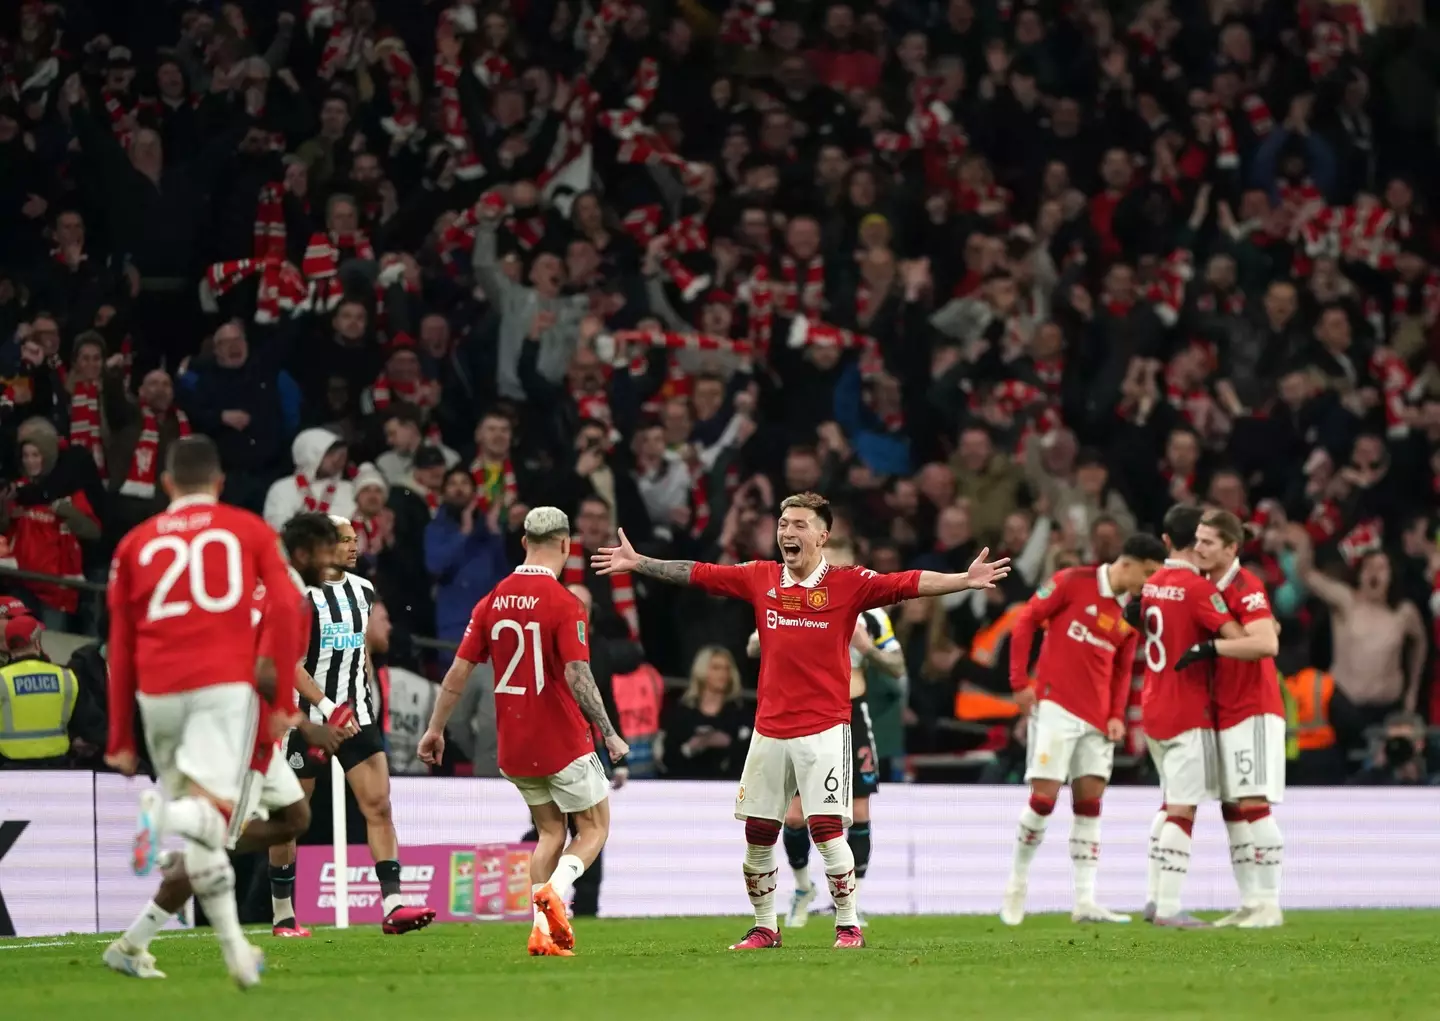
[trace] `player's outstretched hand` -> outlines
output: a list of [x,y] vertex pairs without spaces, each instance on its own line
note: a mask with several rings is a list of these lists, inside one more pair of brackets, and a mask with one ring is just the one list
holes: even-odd
[[972,588],[993,588],[997,582],[1005,578],[1011,572],[1010,557],[1003,558],[988,563],[989,548],[985,547],[969,567],[966,573]]
[[418,755],[422,762],[434,766],[438,766],[443,758],[445,743],[443,732],[427,730],[422,737],[418,746]]
[[606,747],[612,763],[618,762],[628,754],[629,748],[628,744],[618,735],[606,737],[605,741]]
[[1175,666],[1176,671],[1181,670],[1196,663],[1214,659],[1218,654],[1214,640],[1209,640],[1192,646],[1180,657]]
[[602,547],[591,556],[591,565],[598,575],[620,574],[632,571],[638,564],[640,558],[629,542],[622,528],[618,530],[618,546]]

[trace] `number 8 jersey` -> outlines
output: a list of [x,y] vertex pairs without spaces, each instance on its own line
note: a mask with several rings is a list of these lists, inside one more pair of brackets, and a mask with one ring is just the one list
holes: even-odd
[[1142,718],[1146,736],[1157,741],[1169,740],[1189,730],[1214,727],[1208,663],[1193,664],[1178,674],[1173,666],[1190,647],[1213,637],[1232,616],[1217,588],[1186,561],[1170,559],[1145,582],[1141,599],[1145,673],[1142,697]]
[[475,606],[456,657],[470,663],[493,663],[499,770],[511,777],[535,777],[556,775],[579,758],[595,752],[590,730],[572,694],[565,676],[566,663],[590,660],[586,616],[580,600],[565,588],[548,568],[521,564]]
[[[257,581],[273,592],[291,590],[290,575],[275,533],[258,515],[199,494],[176,499],[166,510],[133,528],[116,547],[106,599],[110,617],[107,653],[112,741],[130,742],[134,693],[169,694],[233,682],[253,683],[258,640],[252,614]],[[303,645],[304,618],[298,600],[276,600],[266,620],[267,633],[279,649]]]

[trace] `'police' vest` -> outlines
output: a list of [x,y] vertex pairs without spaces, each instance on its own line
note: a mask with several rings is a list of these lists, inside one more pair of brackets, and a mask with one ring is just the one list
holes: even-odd
[[25,659],[0,668],[0,757],[20,761],[53,758],[65,755],[70,745],[67,729],[77,698],[77,679],[68,669],[37,659]]

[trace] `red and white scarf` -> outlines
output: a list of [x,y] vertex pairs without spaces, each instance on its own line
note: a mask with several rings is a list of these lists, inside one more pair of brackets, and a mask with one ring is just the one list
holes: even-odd
[[360,260],[375,261],[375,252],[365,232],[333,232],[314,232],[308,241],[301,268],[301,272],[307,283],[308,290],[307,307],[314,311],[331,311],[338,305],[343,294],[343,287],[338,272],[342,254],[348,252]]
[[693,187],[700,179],[704,171],[703,165],[690,163],[672,151],[666,141],[652,128],[644,124],[639,113],[632,109],[603,111],[596,115],[596,122],[612,134],[619,144],[616,151],[616,162],[639,165],[659,164],[675,168],[687,188]]
[[380,528],[378,519],[368,518],[361,514],[357,514],[351,522],[356,534],[357,542],[357,549],[360,556],[365,556],[380,552]]
[[863,379],[870,379],[884,371],[883,355],[876,340],[870,336],[838,327],[802,316],[798,316],[793,319],[786,346],[797,349],[812,345],[823,347],[837,347],[843,350],[856,350],[860,352],[860,370]]
[[1151,304],[1158,317],[1166,327],[1174,326],[1184,305],[1186,285],[1193,273],[1191,252],[1182,248],[1176,248],[1159,266],[1153,279],[1143,285],[1143,295]]
[[761,356],[767,356],[773,336],[774,319],[777,314],[789,317],[804,317],[819,320],[823,314],[825,269],[823,257],[814,258],[802,269],[788,252],[779,259],[775,275],[765,261],[757,265],[746,287],[752,328],[752,337]]
[[89,450],[99,471],[104,474],[105,464],[100,406],[100,385],[96,383],[77,383],[71,397],[69,439],[72,446]]
[[313,492],[310,481],[303,472],[297,472],[293,478],[298,492],[301,497],[305,511],[324,513],[328,512],[338,488],[338,481],[332,479],[327,483],[321,496],[317,499]]
[[[459,84],[462,68],[459,63],[448,61],[437,43],[434,65],[434,87],[440,103],[441,134],[456,156],[455,174],[463,180],[475,180],[485,175],[485,167],[475,152],[459,98]],[[437,38],[448,33],[458,34],[466,27],[465,20],[474,21],[473,9],[460,7],[447,9],[441,15],[437,29]]]
[[[126,477],[120,489],[120,494],[145,499],[154,498],[159,456],[160,421],[149,407],[141,405],[142,424]],[[184,412],[177,408],[173,412],[178,428],[178,434],[181,438],[188,437],[191,433],[189,422]]]
[[101,90],[101,97],[113,135],[122,147],[128,149],[134,133],[125,127],[124,122],[127,116],[139,116],[139,103],[128,92],[116,91],[107,88]]
[[278,322],[282,314],[293,314],[308,307],[306,282],[297,269],[290,263],[271,258],[233,260],[212,264],[207,271],[201,290],[201,305],[213,312],[214,298],[227,293],[251,276],[260,276],[256,301],[255,322],[263,324]]
[[376,51],[388,79],[388,96],[391,110],[390,115],[381,119],[382,128],[393,138],[402,141],[410,139],[419,127],[420,115],[416,99],[421,95],[415,64],[399,37],[390,36],[376,44]]
[[1369,364],[1370,375],[1379,383],[1383,398],[1388,437],[1401,438],[1408,435],[1409,429],[1405,414],[1410,401],[1417,400],[1423,395],[1425,388],[1424,378],[1417,380],[1406,361],[1397,353],[1388,347],[1377,347],[1372,355]]
[[[639,621],[633,586],[629,574],[614,574],[610,576],[612,598],[616,612],[625,620],[631,640],[639,640]],[[585,585],[586,552],[579,535],[572,537],[571,553],[562,575],[562,582],[566,585]]]
[[[1239,153],[1235,132],[1228,112],[1217,104],[1212,110],[1212,115],[1217,153],[1216,164],[1220,169],[1236,169],[1239,164]],[[1274,128],[1273,116],[1264,100],[1254,93],[1248,93],[1241,101],[1241,109],[1246,117],[1252,132],[1259,139],[1264,139]]]
[[284,260],[286,256],[286,225],[284,211],[285,188],[283,180],[262,185],[258,197],[253,231],[254,243],[254,258],[259,260],[270,259]]
[[720,28],[721,41],[727,44],[750,48],[759,47],[773,25],[775,6],[772,0],[738,0],[723,13]]
[[643,249],[656,237],[664,237],[668,243],[661,265],[679,290],[685,302],[693,301],[708,289],[712,281],[709,275],[693,273],[676,257],[680,254],[704,251],[709,245],[708,233],[701,218],[694,216],[680,218],[662,231],[660,225],[663,214],[662,208],[657,204],[637,207],[626,214],[622,222],[623,227]]
[[571,101],[564,112],[555,143],[544,168],[536,177],[536,185],[543,189],[584,154],[590,145],[596,113],[600,98],[586,77],[581,75],[572,82]]

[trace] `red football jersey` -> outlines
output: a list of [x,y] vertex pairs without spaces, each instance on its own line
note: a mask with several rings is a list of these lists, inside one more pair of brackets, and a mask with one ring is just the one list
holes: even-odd
[[499,766],[506,775],[529,777],[558,773],[578,758],[594,752],[590,728],[572,694],[565,676],[566,663],[590,660],[585,608],[547,568],[521,565],[476,605],[456,656],[471,663],[493,661]]
[[1035,628],[1049,625],[1036,668],[1036,698],[1054,703],[1103,731],[1109,719],[1124,719],[1138,632],[1123,620],[1124,597],[1118,597],[1109,583],[1108,566],[1065,569],[1038,590],[1015,621],[1010,634],[1010,675],[1012,688],[1018,692],[1030,684],[1027,672]]
[[[1260,715],[1273,715],[1284,718],[1286,714],[1280,690],[1280,681],[1273,658],[1256,661],[1243,661],[1221,657],[1213,662],[1213,688],[1217,729],[1226,729]],[[1232,614],[1243,627],[1255,621],[1274,620],[1264,584],[1249,570],[1241,566],[1238,560],[1215,582]]]
[[1178,674],[1173,666],[1191,646],[1209,639],[1232,617],[1218,589],[1187,562],[1171,559],[1145,583],[1142,595],[1142,612],[1144,628],[1144,655],[1146,668],[1142,698],[1142,718],[1146,735],[1157,740],[1169,740],[1188,730],[1214,727],[1208,664],[1193,664]]
[[832,567],[823,562],[811,576],[798,583],[781,564],[773,561],[756,561],[733,566],[699,563],[692,569],[691,584],[708,592],[748,600],[753,604],[761,648],[755,731],[771,738],[791,738],[821,733],[851,719],[849,647],[859,612],[918,597],[920,571],[881,574],[859,567]]
[[298,615],[307,616],[310,608],[304,597],[305,586],[292,567],[289,572],[294,589],[282,589],[272,594],[261,585],[255,593],[256,604],[252,612],[252,620],[257,624],[257,656],[271,659],[275,663],[276,681],[274,698],[268,703],[261,698],[254,753],[250,768],[262,772],[266,770],[278,743],[269,738],[270,717],[275,713],[295,713],[297,704],[297,696],[294,684],[295,667],[304,659],[309,635],[303,630],[297,631],[290,649],[277,649],[274,639],[273,613],[270,604],[271,599],[290,599],[296,604]]
[[[292,587],[274,530],[253,513],[197,495],[183,498],[130,531],[115,549],[107,598],[110,617],[108,655],[111,752],[131,749],[134,693],[171,694],[224,683],[253,682],[258,640],[251,612],[258,583],[279,592]],[[294,648],[305,625],[298,600],[274,601],[270,624],[277,647]]]

